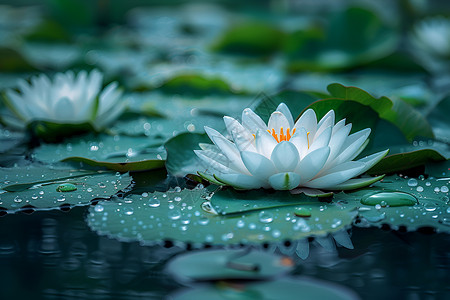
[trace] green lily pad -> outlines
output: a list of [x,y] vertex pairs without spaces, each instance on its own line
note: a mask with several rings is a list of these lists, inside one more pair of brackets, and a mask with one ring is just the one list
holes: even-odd
[[[372,188],[351,193],[354,197],[362,199],[362,204],[359,208],[359,214],[363,221],[355,223],[358,226],[375,226],[380,227],[384,224],[388,224],[391,228],[396,229],[403,227],[410,231],[425,227],[430,227],[435,229],[440,232],[450,232],[450,223],[449,178],[431,178],[427,179],[421,178],[402,178],[398,176],[388,176],[382,181],[374,184]],[[379,203],[364,203],[368,197],[378,198]]]
[[208,96],[208,93],[225,96],[230,96],[242,94],[255,94],[262,91],[267,92],[275,92],[283,82],[286,73],[278,67],[275,62],[253,63],[240,59],[236,59],[231,57],[213,56],[204,54],[193,62],[172,64],[166,63],[152,64],[152,67],[146,72],[142,71],[138,76],[131,78],[127,84],[132,90],[139,91],[145,91],[157,89],[160,91],[183,94],[195,93],[201,96]]
[[38,166],[29,166],[25,167],[1,168],[0,172],[4,181],[0,188],[0,207],[10,212],[14,212],[26,209],[40,210],[57,209],[62,206],[74,206],[90,204],[91,200],[99,198],[107,199],[130,184],[132,179],[128,174],[121,175],[113,172],[100,172],[84,171],[65,169],[60,169]]
[[96,136],[91,135],[87,136],[69,139],[63,144],[43,144],[34,150],[33,156],[34,158],[47,163],[54,163],[60,161],[81,163],[95,167],[111,169],[122,172],[131,171],[146,170],[162,168],[164,165],[165,152],[158,141],[145,137],[137,137],[100,135]]
[[92,132],[96,132],[92,124],[89,122],[75,124],[71,124],[57,123],[46,121],[34,121],[27,125],[27,128],[33,137],[34,137],[48,143],[53,143],[62,142],[66,137],[78,135],[85,133]]
[[279,276],[293,270],[294,262],[289,258],[260,251],[248,249],[225,250],[208,250],[192,252],[180,255],[169,262],[166,268],[167,272],[178,281],[182,283],[196,281],[210,281],[236,279],[267,280],[276,276]]
[[379,117],[392,123],[397,126],[409,141],[411,141],[416,137],[427,137],[432,138],[434,137],[432,129],[424,117],[415,109],[406,103],[400,100],[392,100],[386,97],[381,97],[377,99],[368,93],[356,87],[348,87],[335,83],[329,85],[327,88],[332,97],[344,100],[352,100],[368,106],[378,113]]
[[[166,240],[171,240],[196,244],[241,244],[280,243],[286,240],[295,240],[304,239],[310,236],[324,237],[331,233],[341,231],[350,225],[357,213],[354,205],[345,206],[338,200],[331,203],[324,203],[314,200],[307,204],[302,204],[302,207],[311,211],[311,218],[302,218],[295,216],[295,206],[280,206],[273,208],[227,215],[217,215],[208,200],[211,196],[207,190],[203,189],[190,190],[147,193],[143,195],[132,195],[123,200],[100,202],[90,209],[87,221],[91,228],[101,234],[116,238],[120,240],[137,241],[146,244],[151,244]],[[229,199],[229,203],[239,201],[239,199]],[[265,195],[267,201],[271,201],[270,195]],[[360,203],[353,198],[353,203]]]
[[406,170],[423,165],[429,162],[440,162],[444,161],[448,159],[435,150],[431,149],[423,149],[410,152],[406,152],[389,155],[384,158],[367,172],[369,174],[380,174],[397,172]]
[[356,300],[360,298],[355,293],[346,287],[337,285],[329,282],[306,277],[288,277],[272,281],[239,283],[239,285],[224,282],[213,285],[194,286],[193,288],[180,291],[171,296],[171,299],[178,300],[196,299],[201,300],[221,300],[225,299],[248,300],[267,300],[272,299],[287,300],[298,299],[299,295],[303,299],[324,299],[347,300]]
[[0,71],[5,72],[27,72],[34,71],[37,69],[29,63],[23,56],[22,54],[17,51],[13,49],[4,47],[0,47]]
[[312,70],[317,71],[342,69],[359,65],[363,65],[380,59],[389,55],[395,51],[398,40],[397,34],[391,26],[385,23],[374,13],[365,9],[356,7],[352,7],[333,13],[327,17],[328,22],[324,28],[314,27],[297,31],[288,36],[285,43],[285,52],[289,60],[288,69],[292,71]]
[[260,22],[248,22],[246,23],[237,24],[227,30],[215,43],[212,47],[213,51],[245,55],[268,55],[280,49],[284,35],[284,33],[273,25]]
[[174,176],[182,177],[188,174],[197,174],[201,167],[202,163],[193,150],[196,149],[200,149],[199,143],[209,143],[210,141],[209,137],[205,134],[186,133],[182,133],[171,139],[165,143],[165,146],[167,153],[166,167],[168,172]]
[[229,188],[227,189],[217,190],[211,200],[211,204],[217,213],[223,215],[241,213],[256,210],[270,209],[285,206],[307,206],[316,203],[320,205],[324,204],[311,197],[302,194],[294,195],[287,191],[254,190],[240,192],[233,189]]
[[[180,133],[187,132],[203,133],[205,125],[219,129],[217,130],[225,129],[222,117],[225,115],[235,116],[240,115],[244,107],[252,102],[252,97],[237,96],[235,97],[213,96],[201,97],[171,96],[155,91],[138,94],[131,94],[128,98],[130,104],[130,108],[136,115],[132,118],[122,118],[116,122],[111,129],[113,132],[125,135],[142,135],[166,140],[175,136]],[[160,116],[147,116],[150,109],[154,113]],[[163,101],[166,105],[160,105]]]

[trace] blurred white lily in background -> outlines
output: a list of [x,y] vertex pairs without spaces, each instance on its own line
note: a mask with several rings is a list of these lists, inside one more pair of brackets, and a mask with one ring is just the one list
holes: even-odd
[[411,36],[411,41],[415,47],[429,54],[437,57],[446,58],[450,58],[450,19],[443,17],[435,17],[431,18],[428,18],[421,21],[414,26],[412,35]]
[[351,124],[345,124],[345,119],[335,123],[335,114],[332,109],[318,122],[314,111],[309,109],[295,122],[287,106],[283,102],[271,115],[267,125],[263,120],[250,109],[246,108],[242,114],[242,124],[230,117],[225,115],[224,119],[231,141],[212,128],[205,127],[206,132],[215,145],[205,144],[200,144],[201,150],[194,150],[198,157],[205,163],[206,171],[198,173],[206,179],[212,179],[239,189],[272,188],[276,190],[295,190],[309,194],[320,194],[320,190],[345,190],[363,187],[379,180],[384,176],[357,178],[352,178],[367,171],[384,157],[388,153],[388,149],[354,161],[367,144],[370,133],[369,128],[350,134]]
[[18,92],[12,89],[6,90],[4,99],[11,114],[1,116],[2,120],[11,127],[22,129],[34,121],[43,121],[61,124],[74,124],[91,123],[95,129],[102,129],[117,119],[125,109],[125,103],[121,98],[122,93],[116,82],[111,83],[102,90],[103,75],[98,70],[94,70],[89,73],[85,71],[81,71],[76,75],[71,71],[56,74],[52,80],[43,74],[31,78],[29,83],[21,78],[18,82]]

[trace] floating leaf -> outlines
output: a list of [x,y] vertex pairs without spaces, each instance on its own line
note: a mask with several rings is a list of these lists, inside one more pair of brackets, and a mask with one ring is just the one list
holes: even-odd
[[196,281],[207,281],[234,279],[267,280],[276,276],[279,276],[293,270],[294,263],[290,258],[250,249],[224,250],[208,250],[191,252],[178,256],[169,262],[166,268],[167,272],[173,276],[178,281],[182,283]]
[[212,47],[214,51],[245,55],[268,55],[274,52],[280,48],[284,35],[284,33],[273,25],[260,22],[249,22],[235,25],[227,30]]
[[193,286],[193,288],[180,291],[171,296],[170,298],[176,300],[200,299],[217,300],[227,299],[258,300],[269,300],[273,299],[286,300],[298,299],[300,297],[303,299],[323,299],[346,300],[356,300],[360,298],[351,290],[341,286],[329,282],[306,277],[288,277],[273,281],[255,282],[251,282],[241,283],[238,285],[230,283],[221,283],[214,285]]
[[[252,98],[242,96],[228,97],[218,96],[196,97],[177,96],[175,97],[154,91],[145,93],[129,95],[130,108],[134,113],[134,118],[122,118],[114,124],[111,130],[120,134],[129,135],[143,135],[153,138],[158,138],[166,140],[175,136],[180,133],[189,132],[204,133],[204,126],[211,126],[220,130],[225,128],[222,117],[226,115],[234,116],[239,115],[244,107],[252,102]],[[149,109],[160,116],[147,116]],[[160,105],[163,101],[166,105]]]
[[[368,93],[356,87],[348,87],[335,83],[329,85],[327,89],[332,97],[344,100],[351,100],[362,104],[368,106],[378,113],[379,117],[388,121],[397,126],[409,141],[411,141],[416,137],[434,137],[431,127],[419,112],[406,103],[400,100],[393,101],[386,97],[381,97],[377,99]],[[332,109],[333,107],[328,108]]]
[[52,143],[61,142],[67,137],[81,134],[91,132],[96,132],[92,124],[88,122],[85,123],[71,124],[56,123],[47,121],[32,121],[27,127],[33,137],[35,137],[45,142]]
[[0,207],[12,212],[28,209],[36,210],[60,208],[62,206],[76,206],[89,204],[91,200],[98,198],[106,199],[128,186],[131,182],[131,178],[128,174],[122,175],[111,172],[102,172],[82,171],[63,169],[58,169],[39,166],[30,166],[28,167],[2,168],[0,172],[5,181],[0,189]]
[[[351,198],[343,193],[336,195],[335,201],[328,203],[318,202],[315,197],[308,203],[302,203],[301,207],[311,211],[311,218],[303,218],[295,216],[295,206],[280,206],[272,208],[244,212],[222,216],[214,213],[213,207],[208,200],[210,196],[208,191],[203,189],[149,193],[145,193],[145,197],[141,195],[131,195],[124,201],[118,200],[98,203],[96,207],[91,208],[87,221],[91,228],[101,234],[106,234],[111,237],[115,237],[121,240],[136,241],[146,244],[152,244],[164,240],[171,240],[197,244],[206,244],[273,243],[280,243],[285,240],[297,240],[312,236],[326,236],[330,233],[341,231],[352,223],[356,213],[354,205],[345,205],[338,200]],[[260,192],[260,198],[270,202],[271,196]],[[245,206],[245,200],[229,198],[229,204],[242,201]],[[359,205],[359,201],[353,198],[352,203]]]
[[231,87],[221,79],[212,77],[207,77],[195,74],[184,74],[186,75],[181,75],[171,78],[160,87],[161,90],[174,94],[194,94],[199,95],[222,94],[228,94],[232,92]]
[[377,174],[392,173],[407,170],[416,167],[424,165],[429,162],[445,161],[447,159],[435,150],[431,149],[423,149],[410,152],[406,152],[389,155],[384,158],[367,172],[369,174]]
[[110,169],[122,172],[162,168],[164,165],[165,152],[158,142],[146,137],[137,137],[100,135],[96,136],[89,135],[82,138],[73,138],[69,139],[63,144],[43,144],[34,150],[33,156],[37,159],[44,162],[51,163],[61,161],[81,163],[91,166]]
[[[376,184],[370,189],[362,190],[351,193],[354,197],[362,199],[362,205],[359,209],[359,214],[362,218],[362,222],[356,223],[357,226],[376,226],[380,227],[384,224],[388,224],[392,229],[398,229],[402,226],[411,231],[424,227],[431,227],[441,232],[450,232],[450,222],[449,179],[447,178],[430,179],[403,178],[396,176],[388,176],[382,181]],[[378,198],[380,203],[371,202],[368,206],[364,204],[368,197]],[[412,205],[412,201],[416,202]]]
[[372,12],[361,8],[353,7],[337,12],[327,17],[329,21],[324,29],[315,27],[297,31],[292,34],[286,39],[285,52],[289,60],[288,69],[292,71],[309,70],[333,70],[346,68],[354,66],[366,64],[372,61],[378,60],[393,53],[397,45],[398,37],[395,31],[388,25],[382,22],[380,18]]
[[169,173],[175,176],[182,177],[188,174],[197,174],[197,171],[201,171],[201,167],[202,163],[193,150],[196,149],[200,149],[199,143],[209,143],[210,140],[206,134],[183,133],[171,139],[165,143],[165,146],[167,153],[166,167]]
[[36,70],[36,68],[29,63],[23,56],[22,54],[13,49],[4,47],[0,47],[0,72],[18,72],[25,71],[27,72]]

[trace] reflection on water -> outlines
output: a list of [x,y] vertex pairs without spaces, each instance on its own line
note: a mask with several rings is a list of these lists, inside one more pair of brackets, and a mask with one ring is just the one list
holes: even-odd
[[[170,243],[156,246],[141,246],[137,243],[126,243],[99,236],[90,231],[83,220],[86,212],[85,208],[77,207],[68,212],[39,212],[28,215],[10,215],[0,218],[0,280],[1,284],[0,299],[77,299],[81,298],[102,299],[160,299],[182,287],[163,271],[166,261],[174,255],[186,251]],[[410,233],[354,228],[352,232],[352,239],[355,249],[351,250],[340,247],[335,250],[323,248],[318,240],[312,243],[309,256],[305,261],[293,255],[297,265],[294,275],[305,275],[337,283],[346,286],[355,291],[364,299],[444,299],[449,297],[448,282],[450,282],[449,262],[450,237],[444,234]]]

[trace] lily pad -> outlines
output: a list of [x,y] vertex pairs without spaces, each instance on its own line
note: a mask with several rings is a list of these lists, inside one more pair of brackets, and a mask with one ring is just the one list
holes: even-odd
[[[240,114],[245,106],[250,104],[253,98],[249,97],[239,96],[234,97],[212,96],[202,97],[170,96],[156,91],[137,94],[131,94],[128,98],[131,110],[140,115],[133,118],[123,118],[116,122],[111,129],[113,132],[125,135],[142,135],[166,140],[184,132],[194,132],[203,133],[205,125],[211,126],[220,130],[225,128],[222,118],[225,115],[235,116]],[[148,111],[150,111],[160,116],[148,116]],[[159,104],[165,102],[164,106]]]
[[[427,179],[421,178],[402,178],[398,176],[388,176],[382,181],[377,183],[370,189],[357,191],[351,194],[355,197],[361,198],[363,204],[359,208],[359,214],[362,219],[355,224],[358,226],[375,226],[380,227],[384,224],[388,224],[391,228],[396,229],[403,227],[409,231],[413,231],[425,227],[430,227],[440,232],[450,232],[450,205],[449,196],[450,178],[431,178]],[[368,196],[378,198],[379,203],[364,203]]]
[[367,172],[369,174],[379,174],[392,173],[396,172],[403,171],[416,167],[424,165],[429,162],[435,162],[444,161],[448,159],[435,150],[431,149],[424,149],[413,151],[400,153],[389,155],[384,158]]
[[[132,195],[123,200],[100,202],[94,207],[90,209],[87,221],[91,228],[101,234],[116,238],[120,240],[137,241],[146,244],[152,244],[165,240],[170,240],[196,244],[216,244],[220,245],[244,243],[248,244],[277,243],[287,240],[297,240],[312,236],[324,237],[331,233],[340,231],[350,225],[357,213],[354,209],[354,205],[345,206],[338,199],[331,203],[323,203],[315,200],[300,206],[311,211],[311,218],[302,218],[295,215],[295,206],[280,206],[270,209],[266,209],[222,216],[215,214],[213,208],[208,200],[212,195],[205,189],[190,190],[147,193],[140,195]],[[261,196],[270,201],[270,195],[265,195],[261,192]],[[239,201],[239,199],[229,199],[229,203]],[[353,199],[353,203],[360,203]],[[346,199],[350,198],[345,194]]]
[[178,256],[169,262],[166,268],[167,272],[173,276],[178,281],[182,283],[197,281],[210,281],[236,279],[267,280],[274,277],[279,276],[293,270],[294,263],[290,258],[250,249],[207,250],[191,252]]
[[63,144],[43,144],[34,150],[33,156],[34,158],[47,163],[54,163],[60,161],[82,163],[95,167],[111,169],[122,172],[162,168],[164,165],[165,152],[159,142],[146,137],[137,137],[100,135],[96,136],[90,135],[82,138],[75,138],[69,139]]
[[248,23],[237,24],[225,31],[221,37],[215,43],[212,47],[214,51],[244,55],[269,55],[280,49],[281,47],[284,36],[284,32],[278,29],[273,25],[260,22],[246,22]]
[[397,126],[409,141],[411,141],[417,137],[427,137],[432,138],[434,137],[432,129],[424,117],[416,110],[411,106],[401,100],[392,100],[386,97],[381,97],[377,99],[368,93],[356,87],[348,87],[335,83],[329,85],[327,88],[332,97],[344,100],[352,100],[368,106],[378,113],[379,117],[392,123]]
[[26,167],[2,168],[0,172],[4,181],[0,189],[0,207],[11,213],[22,210],[40,210],[57,209],[63,206],[77,206],[90,204],[91,200],[99,198],[107,199],[129,185],[132,179],[128,174],[121,175],[114,172],[100,172],[84,171],[65,169],[60,169],[38,166],[30,166]]
[[248,300],[267,300],[271,299],[288,300],[299,298],[299,296],[304,299],[324,299],[347,300],[356,300],[360,298],[351,290],[341,286],[329,282],[306,277],[288,277],[273,281],[261,282],[250,282],[237,284],[227,283],[221,283],[214,285],[205,285],[183,290],[171,295],[171,299],[178,300],[196,299],[201,300],[221,300],[225,299]]
[[182,177],[188,174],[196,174],[200,169],[202,163],[193,150],[196,149],[200,149],[199,143],[208,143],[210,140],[206,134],[182,133],[171,139],[165,143],[165,146],[167,153],[166,167],[168,172],[172,175]]
[[285,52],[289,60],[288,69],[291,71],[312,70],[317,71],[342,69],[359,65],[363,65],[373,61],[378,60],[389,55],[395,51],[397,45],[398,37],[394,29],[373,12],[359,7],[350,7],[348,9],[333,13],[327,17],[328,22],[324,28],[313,27],[297,31],[286,38],[285,47]]

